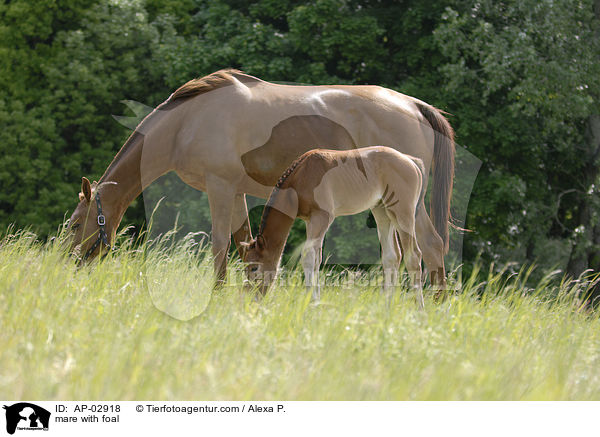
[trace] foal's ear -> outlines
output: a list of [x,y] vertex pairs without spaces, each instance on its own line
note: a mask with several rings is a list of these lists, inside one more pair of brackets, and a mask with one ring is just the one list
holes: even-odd
[[264,250],[266,243],[264,237],[261,235],[257,235],[256,239],[257,247],[260,250]]
[[89,203],[91,200],[91,185],[88,179],[84,177],[82,177],[81,193],[84,197],[82,199],[80,195],[80,200],[86,199]]

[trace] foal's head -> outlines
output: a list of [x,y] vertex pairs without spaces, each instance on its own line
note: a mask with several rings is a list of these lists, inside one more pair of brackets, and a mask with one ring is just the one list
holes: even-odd
[[259,234],[256,238],[247,243],[242,244],[246,247],[246,254],[245,258],[246,264],[246,274],[248,279],[253,285],[257,285],[260,292],[264,295],[268,290],[274,279],[277,269],[279,260],[271,254],[264,236]]

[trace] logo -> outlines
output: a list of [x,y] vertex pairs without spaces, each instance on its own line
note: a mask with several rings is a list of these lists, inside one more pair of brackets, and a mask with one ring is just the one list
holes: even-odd
[[2,406],[6,411],[6,429],[9,434],[14,434],[16,430],[42,430],[47,431],[49,426],[50,417],[51,413],[45,409],[30,403],[21,402],[8,406]]

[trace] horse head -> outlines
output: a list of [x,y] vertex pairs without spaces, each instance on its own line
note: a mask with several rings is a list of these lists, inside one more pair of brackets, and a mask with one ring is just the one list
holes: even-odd
[[252,285],[256,285],[262,295],[265,295],[274,279],[275,273],[277,271],[278,259],[270,255],[270,252],[263,235],[259,234],[256,238],[247,243],[245,242],[239,243],[246,249],[245,263],[247,264],[245,269],[247,278]]
[[114,224],[114,220],[104,214],[110,210],[103,208],[100,196],[100,187],[105,184],[99,184],[96,182],[91,183],[87,178],[83,177],[82,180],[81,191],[79,194],[79,202],[68,222],[68,231],[70,234],[70,252],[80,257],[81,261],[91,260],[99,254],[103,249],[110,250],[110,238]]

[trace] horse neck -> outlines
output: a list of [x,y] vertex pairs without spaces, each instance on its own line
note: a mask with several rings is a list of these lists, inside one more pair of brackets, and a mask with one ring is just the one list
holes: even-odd
[[161,159],[153,160],[153,165],[145,165],[142,173],[142,156],[144,152],[144,160],[151,154],[144,150],[145,136],[136,131],[129,138],[115,157],[100,180],[99,192],[101,197],[103,206],[106,210],[107,219],[111,221],[113,232],[117,228],[126,209],[137,196],[141,194],[142,190],[159,177],[171,169],[167,166],[170,161]]
[[265,240],[268,261],[276,267],[278,267],[288,236],[295,219],[277,209],[271,208],[266,219],[263,224],[261,231],[261,234]]

